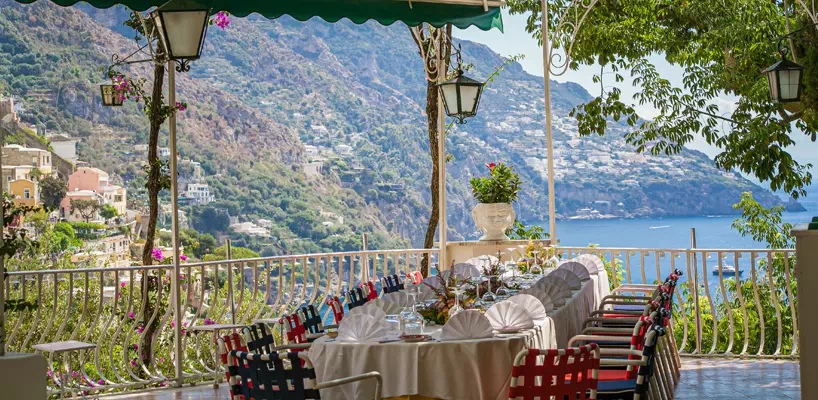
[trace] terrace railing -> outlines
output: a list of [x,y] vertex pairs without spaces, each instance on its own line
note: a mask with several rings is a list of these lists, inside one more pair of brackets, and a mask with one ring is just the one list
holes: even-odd
[[[182,308],[181,327],[174,324],[172,265],[10,272],[5,282],[8,298],[35,302],[35,309],[8,314],[7,349],[32,353],[34,344],[78,339],[98,345],[81,365],[77,357],[63,365],[61,360],[53,360],[53,393],[57,393],[60,379],[84,379],[84,391],[101,392],[167,385],[174,378],[177,359],[182,364],[183,382],[207,381],[221,377],[220,366],[213,349],[213,334],[205,329],[208,324],[246,325],[261,319],[274,320],[304,304],[323,306],[326,294],[339,295],[365,281],[374,280],[379,290],[381,277],[420,269],[424,256],[436,263],[437,249],[417,249],[313,254],[182,264],[178,281]],[[656,282],[678,268],[684,272],[674,302],[674,331],[681,352],[694,356],[728,356],[794,358],[798,356],[798,338],[795,296],[795,250],[661,249],[558,247],[557,252],[563,259],[586,253],[597,254],[605,260],[614,284]],[[333,321],[329,307],[319,307],[326,324]],[[177,330],[183,338],[181,352],[175,351],[174,336]],[[731,266],[742,272],[731,274]]]
[[557,252],[563,258],[571,258],[584,253],[597,255],[604,259],[613,285],[617,286],[622,283],[653,283],[666,278],[675,268],[683,271],[674,304],[674,332],[680,352],[692,356],[725,356],[791,358],[798,358],[798,342],[795,270],[795,249],[770,250],[704,249],[658,249],[558,247]]
[[[153,386],[164,386],[175,377],[175,360],[181,361],[185,383],[221,377],[220,365],[213,349],[213,334],[205,329],[210,324],[246,325],[260,319],[277,319],[304,304],[323,305],[326,294],[339,295],[365,281],[374,280],[379,289],[381,277],[420,269],[424,256],[436,263],[437,250],[413,250],[366,251],[288,256],[182,264],[179,283],[182,308],[181,325],[176,327],[173,302],[173,265],[166,265],[10,272],[5,282],[7,298],[35,302],[35,309],[8,314],[7,347],[10,351],[32,352],[35,344],[71,340],[77,340],[98,345],[81,364],[78,356],[68,360],[52,359],[53,370],[51,393],[56,395],[61,378],[71,382],[83,381],[83,389],[93,393]],[[174,337],[176,329],[183,337],[181,355],[175,351]],[[332,318],[329,307],[319,307],[327,324]]]

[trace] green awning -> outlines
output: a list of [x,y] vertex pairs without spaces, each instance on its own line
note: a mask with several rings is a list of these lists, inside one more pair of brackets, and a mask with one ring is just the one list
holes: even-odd
[[[440,28],[448,23],[462,29],[473,26],[486,31],[496,28],[503,32],[503,24],[498,0],[487,1],[490,6],[487,12],[480,1],[473,2],[474,5],[448,4],[442,2],[414,1],[401,0],[196,0],[203,5],[208,6],[217,11],[226,11],[233,15],[241,17],[254,13],[273,19],[288,15],[300,21],[306,21],[316,16],[328,22],[334,22],[346,18],[359,25],[369,20],[375,20],[384,25],[390,25],[399,20],[409,26],[417,26],[424,22]],[[141,11],[164,4],[168,0],[86,0],[87,3],[97,8],[107,8],[119,4],[126,6],[131,9]],[[61,6],[71,6],[79,0],[50,0]],[[16,0],[22,3],[32,3],[37,0]]]

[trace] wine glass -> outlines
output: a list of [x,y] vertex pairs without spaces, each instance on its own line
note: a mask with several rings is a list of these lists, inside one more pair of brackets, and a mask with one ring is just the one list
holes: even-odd
[[533,250],[532,252],[534,264],[529,269],[532,275],[541,275],[543,274],[543,270],[541,266],[539,264],[537,254],[540,252],[537,250]]
[[487,283],[487,289],[486,291],[481,298],[482,302],[485,304],[490,304],[495,302],[496,298],[493,292],[492,293],[491,281],[492,275],[487,275],[483,277]]
[[460,296],[463,292],[462,288],[456,284],[451,289],[455,296],[455,304],[449,309],[448,314],[449,318],[451,318],[455,315],[465,310],[460,304]]

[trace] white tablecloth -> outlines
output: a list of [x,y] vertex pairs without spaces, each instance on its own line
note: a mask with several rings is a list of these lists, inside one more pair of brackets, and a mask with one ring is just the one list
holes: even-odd
[[594,309],[598,309],[602,299],[606,296],[611,294],[609,277],[605,271],[599,271],[599,275],[591,275],[591,279],[595,286],[595,290]]
[[570,300],[563,306],[551,313],[550,317],[552,318],[556,334],[556,344],[558,348],[566,348],[569,340],[574,336],[581,333],[584,321],[589,317],[591,312],[595,309],[594,305],[596,300],[597,286],[593,280],[584,281],[580,290],[574,292]]
[[[529,347],[553,348],[557,345],[553,321],[548,319],[539,326],[516,334],[504,334],[492,339],[413,343],[343,343],[321,338],[313,344],[309,352],[319,382],[375,371],[380,372],[384,380],[383,397],[417,395],[441,399],[507,399],[513,360],[522,349]],[[373,384],[362,383],[322,390],[322,398],[355,400],[369,398],[373,392]],[[439,337],[441,326],[426,329],[434,337]]]

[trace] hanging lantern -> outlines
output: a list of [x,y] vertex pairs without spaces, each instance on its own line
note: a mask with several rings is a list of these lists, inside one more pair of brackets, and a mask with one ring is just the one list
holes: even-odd
[[483,89],[484,83],[465,76],[459,64],[455,77],[442,83],[438,84],[444,103],[446,114],[450,117],[456,118],[457,123],[461,124],[465,123],[465,119],[476,115]]
[[100,86],[102,101],[103,106],[109,107],[114,106],[122,106],[123,100],[120,96],[116,94],[115,89],[113,83],[108,82],[98,85]]
[[462,64],[462,49],[459,44],[455,52],[457,65],[455,69],[455,77],[438,84],[444,105],[446,114],[450,117],[454,117],[459,124],[464,124],[466,118],[472,117],[476,115],[482,93],[485,83],[473,79],[464,75]]
[[173,60],[195,60],[201,56],[206,34],[210,9],[192,0],[171,0],[151,13],[159,38],[167,53],[168,59]]
[[791,103],[800,101],[804,67],[796,63],[786,59],[786,51],[782,51],[782,60],[762,71],[767,77],[770,95],[771,100],[776,103]]

